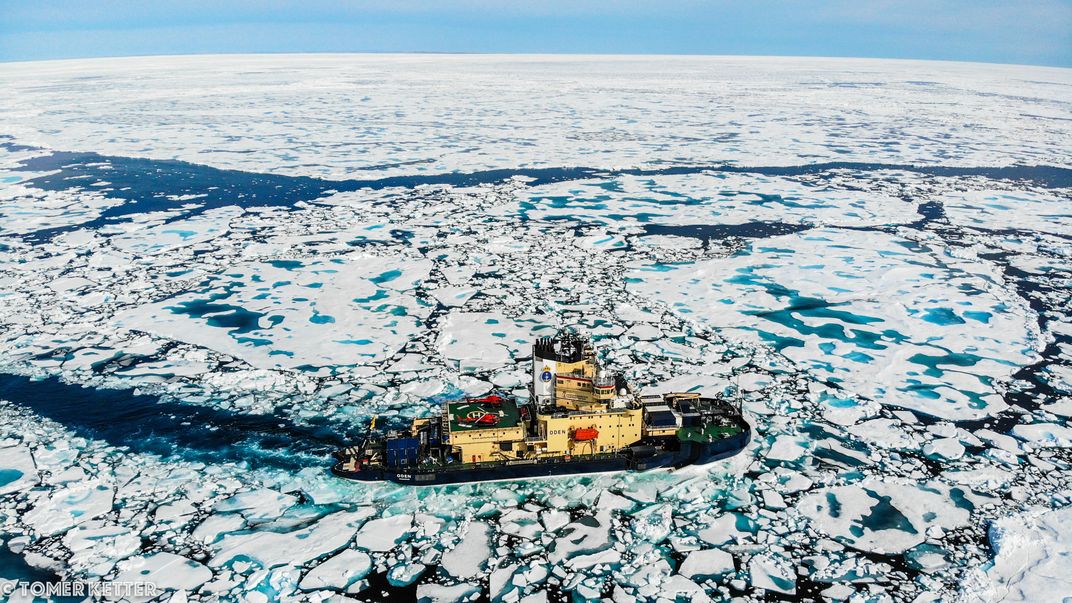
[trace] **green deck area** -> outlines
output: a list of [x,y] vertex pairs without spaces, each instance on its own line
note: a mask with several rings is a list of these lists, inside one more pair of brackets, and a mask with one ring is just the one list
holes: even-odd
[[[465,401],[447,404],[450,417],[449,427],[451,432],[457,432],[484,429],[494,429],[511,428],[518,425],[520,419],[518,407],[512,399],[504,399],[499,407],[490,404],[470,403]],[[469,417],[478,418],[486,412],[499,418],[496,425],[460,424],[459,419]]]
[[678,430],[677,435],[680,440],[687,441],[708,442],[717,440],[736,435],[744,430],[739,426],[723,426],[709,425],[703,428],[693,427],[683,427]]

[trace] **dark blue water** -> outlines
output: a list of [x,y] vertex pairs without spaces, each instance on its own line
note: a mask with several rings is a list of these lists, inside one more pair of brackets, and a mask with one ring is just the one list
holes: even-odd
[[[753,274],[754,267],[739,269],[740,274],[730,278],[727,282],[747,285],[761,288],[777,299],[786,301],[786,307],[776,310],[762,311],[747,311],[747,313],[791,329],[803,335],[815,335],[823,339],[836,340],[862,348],[876,350],[887,349],[887,342],[901,343],[906,340],[905,336],[893,330],[872,331],[865,328],[882,322],[881,318],[859,315],[837,309],[842,303],[832,303],[820,298],[805,296],[796,291]],[[759,335],[780,351],[788,347],[804,347],[804,340],[792,337],[781,337],[765,331],[759,331]],[[827,318],[837,321],[814,325],[812,320],[806,321],[802,319]],[[859,360],[868,361],[870,357],[861,354]],[[857,326],[861,328],[845,328],[845,324]]]
[[928,201],[918,205],[917,210],[921,217],[920,219],[912,223],[905,225],[909,228],[921,229],[928,225],[930,222],[945,219],[945,214],[944,207],[940,201]]
[[15,580],[30,582],[38,581],[48,583],[55,581],[58,577],[48,571],[36,568],[27,564],[22,556],[12,552],[5,547],[0,547],[0,577]]
[[216,408],[164,401],[154,396],[134,394],[132,390],[98,389],[66,384],[55,378],[35,381],[25,377],[0,374],[0,398],[22,406],[43,417],[56,421],[79,436],[106,441],[109,445],[126,447],[133,451],[206,463],[245,462],[252,467],[267,467],[296,470],[311,466],[327,467],[331,451],[343,446],[348,435],[327,424],[310,426],[298,425],[278,416],[234,413]]
[[877,501],[871,508],[869,514],[861,518],[861,525],[850,526],[850,531],[857,537],[861,537],[864,533],[861,528],[865,527],[873,531],[890,530],[896,530],[914,534],[918,533],[909,520],[899,509],[891,504],[891,497],[880,495],[874,491],[866,488],[863,490],[868,496]]
[[[181,214],[187,216],[221,206],[291,206],[300,201],[314,201],[335,192],[442,184],[463,187],[503,182],[515,176],[530,177],[532,186],[556,182],[627,175],[639,176],[682,175],[709,172],[744,173],[778,176],[820,175],[836,170],[874,171],[897,170],[936,176],[982,176],[994,179],[1018,180],[1045,187],[1072,187],[1072,170],[1050,166],[968,167],[916,166],[898,164],[831,162],[792,166],[740,166],[734,165],[680,166],[651,169],[602,170],[584,167],[521,168],[389,177],[377,179],[328,180],[316,178],[227,170],[181,161],[108,156],[90,152],[54,152],[26,160],[19,169],[26,171],[49,171],[53,173],[28,180],[23,184],[45,190],[64,190],[81,188],[90,183],[106,181],[110,185],[93,189],[109,198],[122,199],[123,203],[105,210],[100,217],[82,224],[38,231],[27,236],[31,240],[47,240],[60,233],[80,228],[94,228],[126,219],[137,213],[174,210],[186,205],[197,205]],[[0,148],[23,151],[28,148],[11,142],[0,142]],[[196,199],[181,201],[169,200],[168,195],[199,195]]]
[[[89,183],[105,181],[110,185],[92,189],[109,198],[120,199],[125,203],[104,210],[98,218],[81,224],[37,231],[26,238],[33,240],[48,240],[61,233],[82,228],[95,228],[126,219],[140,213],[175,210],[185,205],[198,206],[176,217],[187,217],[210,209],[227,206],[291,206],[301,201],[313,201],[334,193],[366,189],[377,190],[395,187],[411,188],[429,184],[446,184],[461,187],[503,182],[517,175],[533,178],[533,185],[592,177],[601,172],[585,168],[514,169],[490,170],[472,173],[454,173],[393,177],[370,180],[328,180],[308,177],[267,174],[221,169],[180,161],[106,156],[93,153],[56,152],[24,161],[19,169],[25,171],[50,171],[54,173],[24,181],[24,185],[46,190],[59,191],[80,188]],[[177,201],[167,198],[172,195],[199,195],[196,199]]]
[[260,320],[266,314],[250,311],[240,307],[228,304],[216,303],[212,300],[194,300],[176,303],[177,305],[168,307],[173,313],[186,315],[198,318],[208,317],[205,322],[210,326],[229,329],[232,336],[251,332],[259,329]]
[[667,225],[647,224],[643,226],[645,235],[669,235],[696,238],[703,241],[703,248],[708,249],[711,240],[720,240],[730,237],[755,238],[764,238],[794,233],[810,229],[812,225],[782,223],[778,222],[749,222],[742,224],[690,225]]
[[[60,577],[48,571],[39,569],[27,564],[23,557],[10,551],[5,547],[0,547],[0,577],[24,583],[40,582],[46,584],[53,584],[59,581]],[[82,601],[82,598],[74,597],[57,597],[49,600],[54,602],[71,603]],[[44,599],[36,599],[39,601]]]

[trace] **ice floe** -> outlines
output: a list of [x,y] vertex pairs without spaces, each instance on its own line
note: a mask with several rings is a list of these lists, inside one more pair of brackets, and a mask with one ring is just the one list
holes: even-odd
[[0,494],[6,494],[19,491],[32,486],[36,484],[38,480],[36,467],[30,450],[24,447],[8,445],[0,449]]
[[407,262],[404,268],[390,258],[360,255],[329,260],[280,260],[236,266],[212,278],[204,289],[179,295],[120,314],[115,327],[146,332],[196,344],[240,358],[259,368],[350,365],[374,363],[394,353],[416,333],[422,317],[429,312],[411,293],[414,286],[426,278],[429,264],[421,260]]
[[[783,178],[734,174],[698,174],[682,176],[623,176],[612,179],[551,184],[533,188],[515,210],[529,220],[580,222],[618,228],[642,225],[659,238],[643,244],[678,247],[695,247],[683,244],[681,236],[666,237],[678,232],[702,236],[717,236],[719,226],[738,225],[744,227],[737,230],[726,229],[725,234],[740,232],[749,235],[749,225],[768,222],[816,225],[857,225],[902,223],[917,219],[915,207],[888,196],[817,186],[809,186]],[[607,249],[624,246],[623,242],[613,236],[595,234],[578,240],[588,246]],[[675,230],[666,226],[693,227]]]
[[[1067,185],[1069,110],[1060,95],[1067,73],[1035,68],[836,60],[380,56],[179,58],[0,66],[0,145],[0,368],[27,377],[0,382],[0,519],[4,544],[3,572],[90,580],[153,579],[175,600],[328,601],[383,599],[541,601],[761,600],[766,597],[910,601],[1043,597],[1061,591],[1064,510],[1072,501],[1068,391],[1072,361]],[[329,449],[360,434],[373,414],[389,429],[440,407],[447,398],[499,389],[524,395],[531,338],[561,326],[592,333],[606,362],[648,392],[691,391],[730,396],[748,412],[754,440],[738,457],[687,470],[425,488],[347,483],[328,474]],[[301,118],[313,103],[357,127]],[[298,113],[273,121],[262,109],[280,101]],[[81,79],[95,74],[94,103],[83,103]],[[546,86],[569,86],[568,95],[531,95]],[[94,388],[53,389],[58,379]]]
[[[1068,165],[1062,89],[1070,77],[1060,69],[956,63],[815,58],[513,56],[508,61],[496,56],[293,55],[287,56],[152,57],[5,65],[1,73],[0,118],[8,132],[30,142],[122,155],[173,158],[230,169],[336,177],[358,173],[389,175],[501,168],[505,166],[622,165],[724,161],[792,165],[807,160],[994,165],[1035,164],[1045,159]],[[284,119],[265,114],[271,106],[293,107]],[[569,90],[567,95],[533,95],[533,89]],[[308,119],[313,110],[337,120]],[[92,88],[78,85],[87,77],[95,78]],[[174,127],[175,116],[183,116],[183,129]],[[436,123],[434,138],[424,127]]]
[[236,564],[254,564],[258,567],[268,569],[283,565],[300,565],[335,552],[352,540],[357,529],[372,512],[371,507],[355,511],[339,511],[321,518],[312,526],[287,532],[258,531],[244,534],[240,533],[227,534],[219,542],[216,554],[207,562],[210,567],[232,566]]
[[396,515],[369,520],[354,537],[354,545],[367,550],[377,552],[391,551],[410,530],[413,519],[410,515]]
[[972,570],[961,594],[967,598],[984,601],[1026,602],[1030,601],[1065,600],[1072,590],[1072,560],[1069,555],[1069,544],[1072,540],[1072,508],[1048,511],[1039,510],[1003,518],[993,524],[989,530],[990,542],[995,551],[994,560],[985,567]]
[[121,570],[116,578],[118,582],[135,583],[151,583],[161,591],[193,591],[212,578],[212,571],[201,563],[170,553],[160,552],[146,557],[133,558],[120,564]]
[[934,526],[949,530],[964,525],[969,521],[971,503],[964,503],[964,492],[938,484],[905,485],[876,480],[866,480],[858,484],[817,491],[804,496],[799,510],[817,525],[819,530],[859,550],[884,554],[897,554],[923,542],[928,528]]
[[945,213],[952,222],[968,227],[992,230],[1003,230],[1010,229],[1066,235],[1072,234],[1072,199],[1066,193],[1058,192],[1050,193],[1016,192],[992,190],[979,190],[945,195],[940,198]]
[[305,590],[315,590],[327,588],[338,590],[346,590],[350,585],[366,576],[372,569],[371,558],[364,552],[352,549],[346,549],[316,566],[302,577],[299,587]]
[[691,579],[701,577],[720,576],[734,571],[733,557],[727,552],[716,549],[691,551],[681,565],[678,570],[681,575]]
[[995,268],[980,260],[960,259],[944,248],[877,233],[825,229],[768,239],[733,257],[685,264],[638,266],[627,275],[629,289],[663,304],[683,316],[714,327],[737,330],[769,344],[821,379],[828,379],[874,399],[946,418],[971,419],[999,412],[1006,407],[994,385],[1034,359],[1041,340],[1032,310],[1018,298],[1001,292]]

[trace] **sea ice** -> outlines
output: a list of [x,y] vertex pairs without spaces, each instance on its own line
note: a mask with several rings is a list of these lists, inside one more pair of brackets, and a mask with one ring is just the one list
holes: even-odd
[[706,543],[717,546],[735,542],[741,538],[742,534],[737,528],[740,516],[734,513],[725,513],[712,520],[709,522],[705,522],[706,526],[702,529],[698,531],[697,536]]
[[355,545],[368,551],[381,552],[392,550],[397,544],[412,528],[413,517],[409,515],[395,515],[371,520],[364,524],[353,540]]
[[1021,299],[995,288],[996,269],[982,261],[956,258],[949,250],[878,233],[816,228],[808,232],[767,239],[732,257],[684,264],[638,266],[627,274],[627,288],[654,301],[665,301],[672,311],[708,326],[751,333],[820,378],[837,382],[862,395],[943,418],[972,419],[1000,412],[1006,405],[992,383],[1010,377],[1017,367],[1029,364],[1042,344],[1033,312]]
[[[791,166],[803,161],[845,161],[964,165],[1036,165],[1042,157],[1057,165],[1068,165],[1066,114],[1060,93],[1068,77],[1062,70],[1040,67],[916,61],[867,61],[833,58],[512,56],[318,55],[275,55],[271,57],[237,56],[140,57],[6,64],[0,74],[0,123],[21,141],[117,155],[177,159],[229,169],[338,178],[365,172],[373,177],[529,166],[585,165],[600,168],[628,165],[704,164],[713,161]],[[288,118],[267,115],[268,106],[290,106]],[[533,95],[533,89],[569,90],[561,95]],[[425,124],[433,123],[439,138],[432,145]],[[334,115],[334,120],[310,119],[313,97],[316,115]],[[184,118],[181,131],[174,126],[176,115]],[[79,86],[89,76],[97,85]],[[188,94],[160,94],[164,89]]]
[[[0,139],[0,351],[6,371],[103,387],[133,387],[146,396],[122,411],[154,418],[153,448],[115,436],[107,404],[32,396],[34,385],[11,381],[0,407],[0,509],[8,551],[67,579],[113,579],[134,566],[208,560],[188,573],[203,584],[182,583],[162,567],[161,582],[192,590],[191,599],[344,601],[375,584],[412,585],[423,599],[471,599],[487,585],[506,601],[546,601],[549,591],[577,600],[756,599],[762,590],[865,600],[954,600],[958,591],[1043,597],[1060,583],[1063,514],[1043,508],[1068,504],[1069,335],[1067,187],[1062,187],[1072,115],[1061,93],[1072,81],[1062,70],[960,64],[802,59],[495,57],[276,57],[116,59],[0,66],[0,124],[17,139]],[[754,429],[752,445],[733,459],[687,470],[419,489],[344,482],[327,473],[328,452],[376,413],[389,428],[441,406],[444,399],[499,388],[523,395],[531,339],[563,325],[593,334],[607,363],[647,392],[675,390],[730,395],[742,404]],[[114,155],[51,155],[66,165],[50,172],[18,170],[19,162],[53,153],[20,142]],[[209,408],[209,437],[183,441],[185,404]],[[979,539],[986,525],[995,525],[993,567]],[[311,97],[336,120],[302,119]],[[125,176],[147,184],[148,192],[114,185]],[[288,119],[266,116],[263,107],[283,103]],[[340,181],[288,180],[284,173],[336,178]],[[531,95],[551,82],[569,95]],[[427,123],[439,124],[436,144],[428,144]],[[274,448],[244,447],[247,435]],[[976,567],[980,589],[963,577]],[[62,179],[81,170],[102,176]]]
[[678,570],[681,575],[691,579],[702,577],[720,576],[734,571],[734,565],[732,556],[723,550],[715,549],[691,551],[683,562]]
[[16,492],[33,485],[38,482],[37,471],[31,451],[23,446],[8,446],[0,448],[0,495]]
[[338,590],[344,590],[352,584],[368,575],[372,568],[372,561],[367,553],[352,549],[346,549],[319,564],[305,574],[299,585],[303,590],[316,590],[326,588]]
[[141,537],[131,528],[102,521],[88,521],[69,530],[63,535],[63,544],[73,553],[68,561],[72,568],[84,569],[90,576],[103,576],[110,572],[117,562],[138,552],[142,546]]
[[990,526],[989,535],[991,544],[996,553],[992,562],[987,567],[970,570],[961,594],[967,599],[997,602],[1065,601],[1072,591],[1072,558],[1069,554],[1069,544],[1072,540],[1072,507],[1054,510],[1038,510],[1002,518]]
[[172,252],[181,247],[199,245],[227,233],[230,220],[242,214],[242,209],[237,206],[230,206],[204,212],[206,213],[184,220],[156,223],[150,220],[146,223],[136,222],[110,238],[111,243],[116,249],[138,255],[154,255]]
[[916,485],[901,484],[873,479],[868,479],[856,484],[816,490],[804,496],[797,507],[801,514],[810,519],[819,531],[859,550],[883,554],[899,554],[925,541],[928,528],[936,526],[946,530],[964,526],[969,520],[969,511],[957,505],[952,496],[957,490],[934,482]]
[[1058,193],[1046,194],[1023,191],[974,190],[947,194],[939,198],[947,217],[954,223],[970,227],[992,230],[1016,229],[1032,232],[1045,232],[1067,236],[1072,234],[1072,215],[1069,211],[1070,199]]
[[212,571],[200,563],[181,556],[165,552],[159,552],[148,556],[135,558],[120,563],[121,570],[116,578],[117,582],[136,583],[150,583],[155,585],[162,591],[192,591],[212,578]]
[[[893,224],[916,219],[915,207],[892,197],[821,186],[804,185],[799,182],[783,178],[736,174],[694,174],[661,176],[622,176],[610,179],[556,183],[530,189],[514,210],[529,220],[572,220],[587,224],[599,224],[613,228],[640,223],[646,226],[746,225],[757,222],[836,225]],[[624,246],[624,241],[604,233],[580,239],[591,246],[611,248]],[[695,247],[664,237],[650,241],[639,239],[645,245],[670,245],[677,249]],[[668,229],[665,234],[679,232]],[[664,232],[653,228],[652,233]]]
[[188,292],[118,314],[115,326],[159,335],[199,345],[240,358],[261,369],[371,364],[390,356],[417,333],[421,318],[429,312],[412,295],[414,287],[428,276],[429,264],[421,259],[355,254],[345,258],[270,261],[239,265],[211,278],[207,287],[195,292]]
[[445,358],[456,363],[460,370],[467,371],[512,365],[517,358],[528,355],[535,331],[546,327],[536,318],[512,319],[495,312],[482,313],[452,312],[446,316],[441,335],[436,343],[437,350]]
[[609,510],[600,510],[594,515],[585,515],[570,523],[558,531],[552,545],[548,557],[554,563],[560,563],[576,555],[595,553],[603,550],[611,546],[610,523],[611,519]]
[[432,583],[423,583],[418,585],[416,594],[418,603],[453,603],[465,600],[480,591],[478,585],[467,583],[461,583],[449,586]]
[[1031,424],[1014,426],[1011,431],[1013,435],[1037,446],[1067,448],[1072,447],[1072,428],[1065,425],[1053,423],[1035,423]]
[[808,450],[808,442],[806,439],[787,435],[782,435],[777,437],[765,456],[768,460],[787,462],[796,462],[806,454]]
[[112,511],[115,492],[113,487],[98,480],[88,480],[68,485],[51,492],[41,492],[36,498],[33,508],[24,513],[23,520],[34,527],[39,534],[51,535],[65,532],[76,525]]
[[796,576],[793,566],[785,557],[775,554],[754,555],[749,564],[749,573],[751,585],[757,588],[791,595],[796,593]]
[[955,460],[961,458],[965,452],[965,447],[956,438],[941,438],[931,441],[924,445],[922,450],[924,454],[938,459]]
[[224,536],[213,548],[216,552],[208,563],[209,567],[215,568],[251,562],[264,569],[287,565],[301,565],[335,552],[346,545],[354,536],[358,528],[375,510],[367,507],[356,511],[338,511],[325,516],[309,527],[288,532],[256,531],[245,533],[231,533]]
[[488,541],[491,530],[487,524],[482,522],[472,522],[467,526],[458,543],[444,555],[441,565],[448,574],[460,579],[469,579],[478,575],[490,556],[491,552]]

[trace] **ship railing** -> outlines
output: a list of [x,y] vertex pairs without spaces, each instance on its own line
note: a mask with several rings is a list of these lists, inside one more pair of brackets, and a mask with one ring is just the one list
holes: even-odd
[[598,387],[613,387],[615,384],[615,378],[612,376],[597,376],[594,380],[594,385]]
[[568,463],[580,460],[605,460],[615,458],[629,458],[625,453],[617,452],[608,452],[604,453],[572,455],[571,457],[563,456],[538,457],[531,459],[496,460],[472,463],[454,463],[447,465],[431,465],[421,466],[416,469],[417,472],[426,471],[455,471],[479,469],[494,466],[509,466],[511,462],[516,462],[520,460],[526,460],[527,464],[548,465]]
[[626,413],[629,408],[605,408],[603,409],[589,411],[585,410],[557,411],[550,415],[553,417],[561,417],[591,415],[622,414]]

